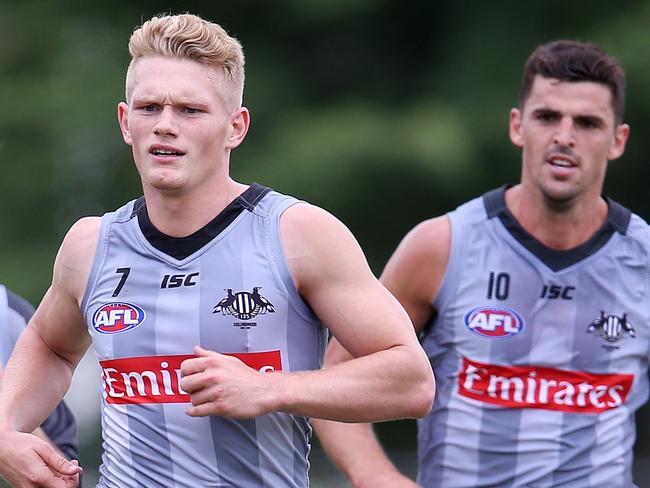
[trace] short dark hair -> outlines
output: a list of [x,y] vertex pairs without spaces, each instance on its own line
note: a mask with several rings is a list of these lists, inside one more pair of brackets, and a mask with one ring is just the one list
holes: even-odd
[[625,102],[625,77],[624,70],[616,59],[608,55],[596,44],[570,40],[559,40],[538,46],[530,56],[524,66],[523,77],[519,101],[520,108],[522,108],[530,93],[536,75],[570,82],[589,81],[603,84],[610,88],[612,105],[617,125],[622,122]]

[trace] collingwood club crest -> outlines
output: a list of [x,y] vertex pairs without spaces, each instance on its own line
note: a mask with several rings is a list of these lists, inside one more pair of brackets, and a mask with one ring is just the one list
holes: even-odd
[[609,350],[619,348],[613,344],[626,337],[636,337],[635,329],[627,319],[627,315],[625,312],[622,316],[612,315],[607,315],[602,310],[600,317],[593,321],[589,326],[587,330],[588,333],[597,332],[609,345],[602,346]]
[[258,315],[275,312],[273,305],[264,297],[259,293],[260,287],[254,287],[252,292],[242,291],[233,294],[233,289],[225,289],[227,296],[221,300],[214,306],[213,313],[220,313],[223,315],[231,315],[241,320],[249,320]]

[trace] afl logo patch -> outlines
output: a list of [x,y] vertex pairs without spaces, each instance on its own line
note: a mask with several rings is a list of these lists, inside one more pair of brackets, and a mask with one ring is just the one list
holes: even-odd
[[503,307],[478,307],[468,312],[465,316],[465,324],[470,331],[480,336],[491,338],[500,338],[509,337],[518,334],[523,329],[524,323],[523,319],[520,314],[511,309]]
[[99,332],[105,334],[112,334],[124,332],[132,329],[140,325],[145,319],[146,314],[142,308],[138,306],[124,302],[112,302],[103,305],[95,312],[92,318],[93,327]]

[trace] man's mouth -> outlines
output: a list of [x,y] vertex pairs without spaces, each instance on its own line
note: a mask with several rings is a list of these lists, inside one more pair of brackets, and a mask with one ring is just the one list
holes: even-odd
[[571,167],[574,165],[569,161],[565,159],[553,158],[548,161],[552,164],[552,165],[562,167]]
[[149,154],[156,156],[162,157],[179,156],[184,156],[186,153],[172,146],[165,146],[156,144],[149,148]]
[[555,167],[562,168],[571,168],[579,166],[579,159],[576,155],[571,153],[568,151],[557,150],[553,150],[547,154],[546,161],[551,165]]
[[175,149],[165,148],[151,148],[150,153],[156,156],[183,156],[185,153],[181,151]]

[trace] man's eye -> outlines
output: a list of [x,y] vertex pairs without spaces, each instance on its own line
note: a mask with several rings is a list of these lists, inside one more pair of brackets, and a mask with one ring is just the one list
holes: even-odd
[[592,119],[588,118],[580,118],[575,122],[581,127],[587,129],[591,129],[598,128],[599,126],[598,122]]
[[196,108],[190,107],[185,107],[184,111],[189,114],[195,114],[200,112],[200,110]]
[[557,114],[555,114],[551,112],[542,112],[537,115],[537,119],[543,122],[552,122],[558,119]]
[[150,104],[142,106],[142,110],[146,112],[153,112],[157,110],[157,109],[156,105],[152,104]]

